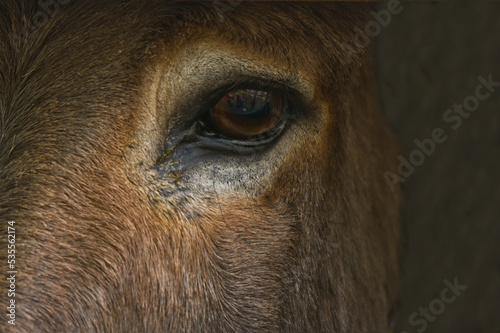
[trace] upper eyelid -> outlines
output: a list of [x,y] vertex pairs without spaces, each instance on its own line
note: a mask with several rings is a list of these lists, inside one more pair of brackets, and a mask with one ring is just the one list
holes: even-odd
[[219,99],[232,89],[251,84],[251,88],[263,88],[277,90],[293,100],[299,99],[305,102],[313,101],[315,83],[308,76],[293,68],[276,66],[272,61],[264,61],[235,53],[233,50],[225,48],[223,43],[215,48],[213,42],[199,41],[188,46],[178,53],[175,58],[171,58],[159,72],[158,84],[156,88],[157,113],[158,125],[167,133],[175,133],[189,125],[216,104]]
[[253,78],[247,78],[238,81],[218,88],[212,91],[207,99],[207,103],[205,103],[205,107],[206,111],[210,110],[220,99],[228,93],[234,91],[247,89],[264,91],[278,93],[282,93],[284,98],[292,97],[292,95],[299,96],[301,93],[292,87],[275,81],[265,81]]

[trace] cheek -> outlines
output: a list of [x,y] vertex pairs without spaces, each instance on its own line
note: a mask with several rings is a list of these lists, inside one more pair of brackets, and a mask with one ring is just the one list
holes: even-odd
[[260,198],[254,198],[247,195],[227,194],[222,192],[211,196],[205,193],[195,196],[185,194],[176,198],[169,198],[167,206],[163,203],[158,205],[158,211],[164,211],[161,215],[165,217],[164,223],[168,225],[169,232],[183,240],[186,247],[194,249],[200,247],[232,262],[232,266],[236,267],[243,263],[254,265],[260,265],[259,261],[264,262],[276,260],[280,257],[282,253],[287,253],[293,246],[297,235],[295,231],[299,220],[281,203],[272,203]]
[[174,260],[186,260],[186,265],[200,255],[230,272],[241,273],[240,279],[247,277],[250,281],[252,276],[259,277],[260,275],[279,274],[292,259],[293,255],[291,251],[297,239],[297,229],[298,219],[287,211],[283,205],[266,203],[259,199],[222,194],[217,197],[208,197],[203,199],[185,196],[180,200],[170,201],[168,211],[163,216],[177,216],[164,221],[168,226],[169,238],[180,247],[173,252],[184,254]]
[[162,259],[163,264],[161,276],[167,276],[168,286],[163,285],[165,296],[178,300],[193,299],[199,308],[213,309],[224,308],[228,316],[235,316],[234,320],[241,321],[238,316],[246,311],[250,311],[258,317],[264,318],[272,308],[277,313],[282,297],[290,287],[289,283],[295,260],[294,248],[298,239],[297,230],[297,219],[293,216],[280,204],[272,204],[233,195],[229,196],[222,195],[217,198],[195,198],[185,197],[181,200],[171,201],[169,205],[158,204],[157,210],[164,216],[163,243],[168,249]]

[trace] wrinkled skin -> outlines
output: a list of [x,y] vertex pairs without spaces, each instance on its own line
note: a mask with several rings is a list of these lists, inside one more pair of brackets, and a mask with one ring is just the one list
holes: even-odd
[[[397,219],[398,193],[389,190],[382,173],[395,167],[396,146],[377,107],[369,54],[363,48],[349,62],[339,45],[354,40],[354,27],[364,27],[369,9],[364,3],[241,3],[225,11],[211,3],[108,2],[82,1],[62,5],[24,40],[23,22],[33,23],[43,8],[13,0],[0,4],[0,34],[0,263],[3,273],[7,271],[7,221],[16,221],[16,326],[8,325],[5,315],[0,322],[0,331],[35,332],[388,332],[395,314],[399,285],[398,256],[400,241]],[[183,139],[216,90],[246,79],[283,86],[293,92],[297,113],[277,139],[257,149],[221,148],[208,139],[194,144]],[[6,311],[8,282],[2,278],[0,304]]]

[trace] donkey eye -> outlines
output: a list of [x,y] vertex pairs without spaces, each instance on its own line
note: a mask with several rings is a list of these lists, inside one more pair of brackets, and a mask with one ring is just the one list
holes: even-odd
[[225,95],[215,104],[210,113],[210,122],[215,132],[224,136],[236,139],[251,139],[259,137],[267,137],[277,133],[284,123],[288,115],[286,101],[281,95],[276,93],[257,90],[245,89],[240,89],[231,91]]

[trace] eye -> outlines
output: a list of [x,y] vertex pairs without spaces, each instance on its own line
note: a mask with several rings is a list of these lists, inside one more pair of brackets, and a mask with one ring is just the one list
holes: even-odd
[[223,136],[240,140],[244,139],[267,138],[276,135],[282,128],[288,116],[288,112],[286,100],[278,93],[247,89],[234,90],[224,95],[215,105],[210,112],[209,117],[209,122],[214,132]]

